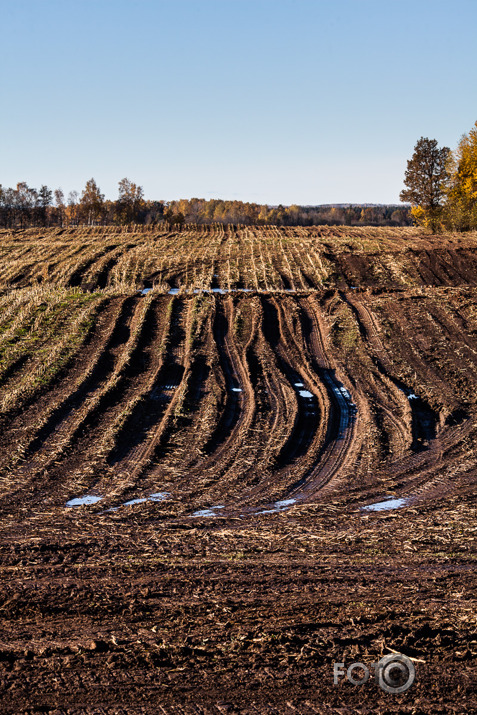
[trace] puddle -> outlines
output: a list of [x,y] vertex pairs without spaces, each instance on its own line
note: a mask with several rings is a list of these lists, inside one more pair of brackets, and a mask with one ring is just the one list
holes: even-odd
[[395,509],[405,506],[407,503],[407,499],[403,498],[398,498],[390,497],[383,501],[361,507],[362,510],[371,511],[377,511]]
[[140,503],[143,503],[147,501],[147,499],[145,498],[137,498],[123,503],[123,506],[128,506]]
[[262,510],[255,513],[262,514],[277,513],[282,512],[286,510],[291,506],[296,503],[297,500],[294,497],[289,499],[281,500],[274,503],[273,508]]
[[233,387],[232,389],[231,387],[231,391],[234,392],[242,392],[242,388]]
[[108,508],[108,509],[101,513],[114,512],[124,506],[130,506],[141,503],[144,503],[148,501],[157,502],[161,502],[165,500],[170,496],[170,492],[155,492],[157,493],[152,493],[147,497],[133,499],[126,502],[121,505]]
[[313,398],[313,394],[310,391],[306,390],[299,390],[299,392],[300,396],[308,399],[312,399]]
[[295,498],[289,498],[291,499],[287,499],[275,502],[275,507],[283,508],[286,507],[290,506],[297,502]]
[[158,493],[153,493],[149,495],[149,500],[157,502],[160,502],[165,500],[170,496],[170,492],[156,492]]
[[[136,504],[143,503],[149,501],[157,502],[161,502],[165,500],[170,496],[170,492],[157,492],[151,494],[147,497],[133,499],[122,504],[122,506],[128,506]],[[114,507],[117,509],[118,507]]]
[[293,386],[300,388],[304,388],[304,383],[298,382],[297,382],[293,384],[295,385]]
[[430,441],[436,438],[436,433],[437,415],[426,401],[401,382],[395,378],[390,377],[399,390],[404,393],[410,404],[412,415],[412,440],[411,449],[416,452],[424,449],[428,449]]
[[172,390],[177,389],[177,385],[166,385],[165,384],[164,389],[168,390]]
[[419,400],[420,398],[419,396],[412,392],[400,382],[394,379],[393,380],[393,381],[400,390],[404,393],[408,400]]
[[[255,288],[230,288],[212,287],[214,288],[202,289],[196,288],[182,291],[184,294],[191,293],[195,294],[204,293],[209,293],[227,294],[241,292],[249,292],[266,293],[271,292],[262,289],[258,290]],[[272,291],[278,293],[282,292],[293,293],[304,292],[297,289],[287,288],[289,289],[279,289]],[[166,293],[170,295],[176,295],[180,293],[181,288],[171,288]],[[138,289],[138,292],[143,296],[148,294],[154,288],[147,288],[143,289]]]
[[347,404],[350,419],[354,419],[358,411],[356,404],[352,400],[352,396],[348,390],[343,386],[331,385],[332,389],[339,401],[345,400]]
[[214,511],[226,508],[222,504],[217,506],[213,506],[197,511],[190,515],[191,518],[196,517],[216,517],[220,515]]
[[71,499],[66,503],[65,507],[73,507],[87,505],[91,505],[96,503],[100,501],[103,497],[99,496],[85,495],[86,496]]

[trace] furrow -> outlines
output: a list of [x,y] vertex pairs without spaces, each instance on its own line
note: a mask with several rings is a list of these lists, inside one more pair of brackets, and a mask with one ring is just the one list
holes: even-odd
[[[91,454],[88,450],[89,442],[95,442],[97,432],[102,433],[97,429],[102,416],[106,414],[108,408],[117,404],[135,367],[135,356],[141,353],[144,339],[144,325],[146,316],[150,309],[150,299],[132,299],[133,313],[122,326],[123,334],[127,338],[122,349],[115,357],[113,370],[101,385],[81,405],[64,424],[60,434],[55,435],[56,438],[38,466],[37,466],[30,482],[39,481],[46,476],[50,482],[61,478],[64,486],[65,482],[64,478],[65,472],[75,472],[74,464],[83,463],[86,471],[92,463]],[[26,475],[32,471],[28,464],[22,468],[21,472]],[[30,490],[34,487],[30,483]]]

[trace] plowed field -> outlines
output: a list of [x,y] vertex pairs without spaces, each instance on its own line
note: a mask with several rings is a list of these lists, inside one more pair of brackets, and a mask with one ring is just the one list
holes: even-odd
[[[477,706],[474,687],[476,656],[475,561],[477,452],[477,235],[430,236],[411,229],[185,227],[181,231],[94,229],[0,232],[0,521],[1,569],[0,712],[171,713],[473,712]],[[416,682],[403,695],[385,693],[372,680],[361,686],[333,681],[333,663],[374,662],[395,650],[415,660]]]

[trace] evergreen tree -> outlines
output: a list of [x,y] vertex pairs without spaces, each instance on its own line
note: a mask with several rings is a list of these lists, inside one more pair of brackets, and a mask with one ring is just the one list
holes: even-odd
[[438,148],[437,141],[422,137],[415,145],[413,156],[407,163],[404,182],[407,188],[400,193],[400,201],[409,202],[412,206],[411,213],[417,223],[431,229],[434,234],[441,222],[442,218],[446,186],[449,176],[447,167],[450,151],[448,147]]

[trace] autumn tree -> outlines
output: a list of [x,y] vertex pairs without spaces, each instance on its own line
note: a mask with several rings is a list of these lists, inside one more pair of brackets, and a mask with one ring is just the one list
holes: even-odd
[[117,218],[120,223],[125,224],[138,222],[141,210],[144,204],[144,195],[143,188],[130,181],[127,177],[119,181],[119,193],[116,210]]
[[79,203],[81,213],[83,221],[90,225],[94,225],[101,220],[104,200],[104,196],[93,178],[87,181]]
[[35,189],[28,186],[26,182],[18,182],[16,188],[13,193],[14,210],[17,221],[19,221],[20,227],[23,228],[31,223],[34,216],[34,212],[38,202],[38,193]]
[[450,151],[448,147],[438,148],[437,141],[422,137],[415,146],[412,158],[408,160],[405,174],[404,183],[407,188],[400,193],[401,201],[411,203],[412,207],[411,212],[417,224],[431,229],[434,234],[442,220],[443,204],[445,198],[446,186],[449,177],[447,167]]
[[446,216],[449,227],[458,230],[468,230],[477,228],[477,121],[469,133],[463,135],[455,152],[451,155],[449,163],[450,177],[447,195]]
[[64,223],[65,213],[65,198],[63,190],[59,188],[54,191],[57,221],[61,227]]
[[74,190],[69,192],[68,197],[67,206],[65,210],[65,213],[67,225],[77,225],[78,221],[79,214],[78,201],[78,192]]
[[37,203],[38,207],[38,212],[39,221],[41,225],[46,226],[48,222],[48,210],[52,202],[53,196],[53,192],[46,185],[42,185],[38,193]]

